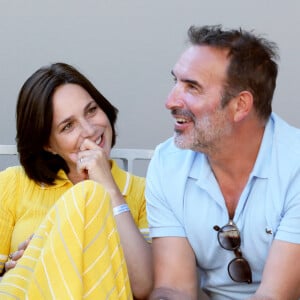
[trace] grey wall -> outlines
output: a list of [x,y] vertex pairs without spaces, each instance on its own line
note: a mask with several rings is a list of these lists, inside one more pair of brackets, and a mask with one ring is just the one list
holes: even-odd
[[250,1],[230,0],[223,1],[212,0],[208,1],[194,0],[93,0],[59,0],[0,0],[0,101],[1,105],[0,118],[0,143],[7,144],[14,143],[15,131],[15,107],[18,91],[26,78],[41,66],[52,62],[63,61],[74,65],[92,80],[95,85],[120,109],[117,147],[136,148],[151,148],[172,134],[172,120],[164,106],[165,99],[173,83],[170,74],[170,70],[184,47],[187,28],[191,25],[222,24],[226,27],[235,27],[240,26],[246,29],[253,29],[278,43],[281,55],[279,77],[273,106],[275,111],[294,125],[300,127],[298,90],[300,83],[298,75],[300,68],[299,54],[300,50],[300,0],[280,1],[254,0]]

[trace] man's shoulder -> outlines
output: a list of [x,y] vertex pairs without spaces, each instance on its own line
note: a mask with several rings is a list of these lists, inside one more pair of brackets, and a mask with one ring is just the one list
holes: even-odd
[[284,132],[289,135],[294,136],[300,136],[300,128],[298,128],[292,125],[275,113],[272,113],[271,118],[273,121],[275,125],[275,130],[282,132]]
[[151,161],[151,165],[156,170],[154,171],[160,170],[164,173],[171,174],[177,174],[178,177],[178,172],[180,169],[180,174],[184,174],[190,170],[192,166],[196,156],[203,156],[203,153],[193,151],[189,149],[184,149],[178,148],[174,143],[174,138],[170,138],[158,145],[155,150],[153,157]]
[[300,129],[291,125],[277,115],[273,113],[272,117],[274,124],[274,132],[275,142],[276,142],[282,147],[287,150],[292,152],[296,152],[296,154],[300,154]]

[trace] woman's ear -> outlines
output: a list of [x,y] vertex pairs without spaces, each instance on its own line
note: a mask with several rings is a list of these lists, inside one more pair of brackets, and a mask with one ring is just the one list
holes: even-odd
[[237,123],[238,122],[242,120],[251,112],[253,105],[253,96],[251,92],[247,91],[241,91],[235,98],[235,112],[234,119]]
[[49,146],[44,146],[44,150],[53,154],[53,155],[57,155],[57,153],[53,151],[51,147]]

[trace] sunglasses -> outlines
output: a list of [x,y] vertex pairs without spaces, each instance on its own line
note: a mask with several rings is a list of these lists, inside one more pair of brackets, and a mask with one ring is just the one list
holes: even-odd
[[228,220],[230,222],[221,228],[217,225],[213,226],[214,230],[218,231],[218,241],[221,247],[227,250],[233,251],[236,257],[228,263],[228,273],[231,279],[236,282],[247,282],[248,284],[252,283],[252,275],[250,266],[248,262],[242,255],[240,248],[241,242],[240,233],[237,227],[232,220]]

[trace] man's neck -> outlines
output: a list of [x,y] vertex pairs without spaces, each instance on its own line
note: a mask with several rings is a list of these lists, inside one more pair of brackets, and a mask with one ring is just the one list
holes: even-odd
[[262,140],[264,131],[264,127],[259,128],[255,127],[253,131],[249,130],[247,132],[247,136],[243,135],[236,135],[231,138],[226,140],[225,145],[220,146],[220,151],[208,156],[209,163],[215,176],[226,203],[228,209],[229,215],[233,215],[241,194],[248,180],[250,174],[255,164]]

